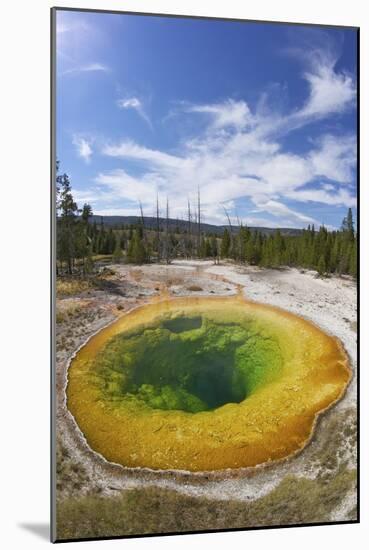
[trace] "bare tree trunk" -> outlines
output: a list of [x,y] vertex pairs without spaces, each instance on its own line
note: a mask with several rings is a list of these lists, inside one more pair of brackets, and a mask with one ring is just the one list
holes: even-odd
[[189,198],[188,201],[188,241],[187,254],[190,259],[192,256],[192,242],[191,217],[191,208]]
[[165,228],[166,233],[165,238],[165,255],[166,263],[168,264],[170,263],[169,244],[169,203],[168,198],[167,196],[166,207],[166,223]]
[[143,239],[145,243],[145,226],[143,210],[141,201],[139,201],[140,213],[142,227]]
[[241,231],[242,223],[241,223],[237,212],[237,217],[238,235],[238,260],[242,262],[242,248],[241,235]]
[[144,229],[144,218],[142,205],[141,201],[139,201],[140,212],[141,218],[141,222]]
[[142,228],[142,238],[146,251],[147,258],[150,263],[149,250],[147,244],[146,234],[145,229],[145,225],[144,218],[143,209],[141,201],[139,201],[140,213]]
[[230,238],[231,244],[230,248],[232,252],[233,249],[233,233],[232,226],[229,214],[226,208],[223,205],[223,208],[225,212],[228,222],[230,229]]
[[198,185],[198,256],[200,256],[201,242],[201,213],[200,194],[200,189]]
[[159,206],[159,202],[158,195],[157,193],[156,210],[156,224],[157,244],[157,248],[158,258],[158,262],[160,262],[160,223]]

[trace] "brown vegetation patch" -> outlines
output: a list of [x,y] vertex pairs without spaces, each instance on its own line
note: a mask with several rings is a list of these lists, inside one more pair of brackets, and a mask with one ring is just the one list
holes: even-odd
[[61,324],[71,320],[80,316],[83,311],[88,307],[89,301],[85,300],[67,299],[62,300],[58,300],[57,303],[56,320],[57,324]]
[[341,412],[333,411],[325,418],[322,419],[319,429],[323,429],[325,436],[319,445],[314,444],[311,448],[310,463],[317,468],[319,478],[327,481],[333,478],[342,467],[348,466],[349,459],[355,456],[356,452],[357,436],[356,410],[352,408]]
[[93,288],[93,283],[91,279],[70,278],[66,278],[57,278],[56,283],[56,291],[57,297],[72,296]]
[[[99,496],[88,496],[59,502],[57,508],[58,540],[65,539],[153,533],[163,533],[225,529],[295,524],[317,523],[330,520],[330,515],[343,499],[355,486],[356,474],[354,470],[343,470],[329,483],[321,480],[317,481],[298,477],[292,475],[285,477],[279,485],[267,495],[250,502],[242,502],[235,500],[226,500],[216,501],[206,498],[184,495],[172,490],[149,487],[127,491],[114,498]],[[352,517],[356,513],[352,510]]]
[[68,449],[58,439],[56,450],[56,488],[59,497],[78,494],[86,486],[89,481],[89,477],[83,465],[72,459]]

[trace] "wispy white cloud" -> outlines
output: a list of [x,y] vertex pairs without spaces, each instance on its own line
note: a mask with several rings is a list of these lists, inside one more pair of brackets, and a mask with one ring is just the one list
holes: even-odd
[[158,166],[164,169],[179,167],[183,161],[180,157],[156,150],[143,147],[131,141],[124,141],[116,145],[105,145],[102,150],[102,153],[108,156],[122,158],[128,158],[150,163]]
[[109,192],[113,192],[115,198],[125,199],[136,203],[140,201],[145,204],[154,204],[157,186],[161,184],[160,176],[154,173],[147,174],[141,178],[136,178],[130,175],[124,169],[117,169],[106,173],[99,173],[96,178],[96,182],[102,186],[106,186]]
[[319,67],[314,71],[306,72],[304,76],[310,87],[310,95],[308,100],[298,114],[300,118],[309,117],[315,118],[331,114],[343,112],[348,106],[352,105],[356,95],[356,89],[352,77],[343,73],[336,73],[331,65],[324,65]]
[[[172,217],[185,217],[187,198],[195,205],[197,186],[200,190],[204,218],[209,222],[224,223],[224,204],[233,216],[237,209],[244,222],[255,225],[283,226],[301,226],[322,221],[305,213],[306,204],[313,203],[330,206],[355,206],[354,172],[356,165],[356,140],[354,135],[326,133],[311,141],[306,152],[297,154],[286,148],[281,137],[315,121],[339,115],[355,105],[355,87],[352,77],[336,71],[334,55],[314,52],[306,63],[302,76],[308,85],[308,96],[299,107],[284,113],[268,109],[263,98],[253,111],[245,101],[230,99],[212,104],[199,105],[181,104],[175,117],[205,117],[203,131],[195,137],[186,139],[175,149],[168,151],[146,147],[127,139],[117,142],[106,142],[99,149],[103,155],[121,160],[124,168],[102,171],[96,177],[95,186],[108,199],[98,212],[137,212],[137,202],[141,201],[145,212],[151,214],[157,193],[164,199],[168,195]],[[118,105],[122,109],[133,109],[147,122],[141,101],[135,96],[119,100]],[[135,169],[127,172],[126,159],[134,163]],[[246,202],[248,210],[242,208]]]
[[58,23],[56,26],[56,30],[57,34],[63,34],[70,31],[71,30],[70,26],[69,26],[64,23]]
[[[108,187],[113,196],[120,200],[141,201],[145,209],[150,209],[155,202],[156,192],[164,196],[169,195],[172,212],[180,217],[185,216],[185,204],[188,196],[195,203],[196,186],[200,185],[204,215],[208,221],[224,222],[223,204],[228,203],[232,211],[241,199],[247,199],[255,206],[254,212],[277,217],[288,225],[301,226],[319,221],[285,205],[284,200],[291,200],[302,203],[319,202],[328,205],[352,206],[355,202],[355,197],[350,187],[354,157],[352,149],[353,136],[336,138],[328,135],[312,145],[311,149],[305,156],[282,152],[278,144],[239,133],[228,135],[220,140],[218,134],[213,138],[207,133],[202,144],[195,148],[193,142],[184,145],[181,156],[143,147],[131,142],[105,146],[102,150],[103,154],[117,158],[134,160],[140,168],[141,175],[131,175],[123,170],[100,173],[96,181]],[[341,162],[334,162],[339,151]],[[336,188],[341,185],[350,186],[343,189]],[[309,189],[306,185],[314,183],[314,187]],[[327,188],[327,180],[333,181]]]
[[[303,119],[307,117],[318,118],[333,114],[342,112],[353,105],[356,97],[356,86],[352,75],[336,69],[337,62],[340,56],[340,46],[327,33],[310,30],[306,30],[302,35],[305,39],[303,45],[290,50],[289,53],[301,60],[305,68],[302,76],[309,86],[309,95],[301,109],[295,114],[296,118]],[[311,47],[312,42],[316,47]]]
[[208,114],[212,119],[212,124],[214,128],[222,128],[233,127],[237,129],[242,129],[252,124],[253,120],[254,120],[247,104],[243,101],[235,101],[231,99],[219,104],[197,105],[193,105],[186,108],[188,112]]
[[77,153],[79,157],[80,157],[87,163],[89,163],[91,159],[93,152],[91,144],[88,140],[80,136],[74,135],[73,138],[73,144],[76,148]]
[[106,73],[110,72],[110,68],[106,65],[96,62],[92,62],[94,63],[89,63],[72,67],[68,69],[67,69],[61,73],[62,76],[65,75],[76,73],[102,72]]
[[102,200],[107,200],[109,197],[100,191],[98,190],[81,190],[75,189],[73,192],[74,199],[81,205],[85,203],[88,203],[94,207],[98,205]]
[[309,158],[313,166],[314,171],[319,175],[324,175],[328,178],[341,183],[348,183],[352,180],[352,176],[356,166],[356,151],[357,145],[355,136],[349,136],[344,139],[339,139],[332,135],[326,135],[321,137],[318,143],[318,148],[314,150],[310,153]]
[[76,33],[80,34],[88,32],[92,30],[91,25],[84,20],[80,18],[76,19],[76,18],[65,17],[65,14],[59,13],[57,17],[56,30],[57,34]]
[[335,189],[333,185],[328,188],[323,183],[319,188],[315,189],[310,188],[308,189],[291,190],[286,193],[285,198],[291,199],[302,202],[315,202],[333,206],[339,206],[352,207],[356,206],[356,196],[344,189]]
[[76,16],[72,13],[66,13],[58,12],[57,16],[56,29],[57,34],[56,47],[58,58],[58,76],[64,76],[68,75],[75,76],[85,73],[107,73],[111,71],[111,68],[99,58],[97,44],[101,43],[102,39],[101,31],[98,26],[94,25],[89,21],[80,16]]
[[127,98],[117,99],[117,106],[121,109],[131,109],[135,110],[140,117],[147,123],[150,128],[152,128],[152,123],[144,108],[141,100],[136,97],[131,97]]
[[278,201],[269,199],[263,203],[262,201],[255,201],[258,207],[255,211],[267,212],[279,218],[286,218],[289,220],[294,220],[298,223],[303,222],[304,224],[311,223],[315,223],[318,221],[311,217],[307,216],[288,207],[284,204]]

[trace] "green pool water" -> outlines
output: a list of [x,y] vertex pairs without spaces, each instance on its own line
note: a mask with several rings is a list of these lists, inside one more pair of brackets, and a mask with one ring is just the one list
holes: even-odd
[[114,406],[127,406],[166,410],[181,410],[191,413],[212,410],[228,403],[239,403],[262,386],[276,379],[281,371],[283,361],[277,338],[272,334],[260,329],[260,325],[251,319],[238,323],[222,323],[201,315],[159,319],[153,324],[114,336],[99,352],[95,359],[94,371],[97,376],[96,381],[106,401]]

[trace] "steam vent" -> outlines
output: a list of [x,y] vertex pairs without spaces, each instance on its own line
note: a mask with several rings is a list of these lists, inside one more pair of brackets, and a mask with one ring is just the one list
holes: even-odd
[[239,297],[227,298],[185,298],[163,301],[140,307],[125,315],[90,339],[77,354],[70,365],[67,392],[67,404],[91,448],[109,461],[128,467],[139,467],[193,471],[206,471],[253,466],[286,457],[304,447],[312,433],[317,415],[341,397],[351,377],[347,355],[339,340],[326,334],[304,319],[274,307],[248,302]]

